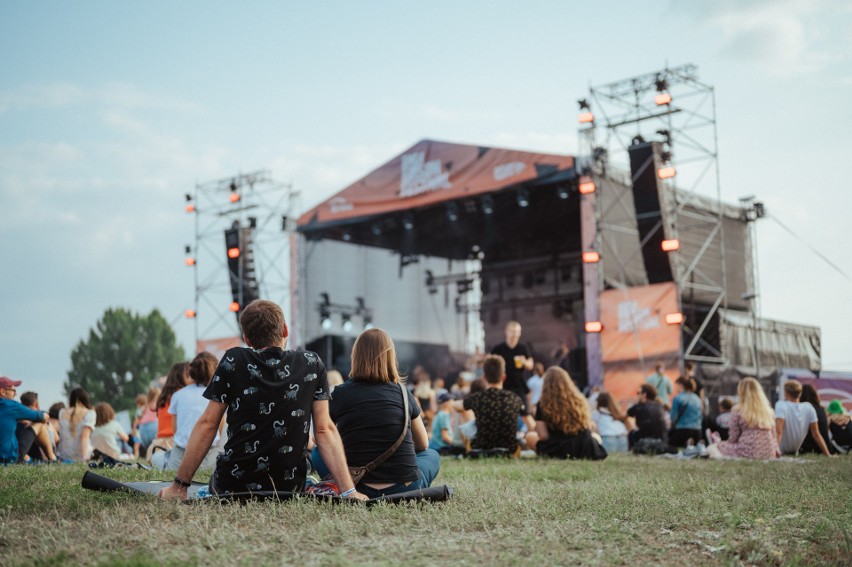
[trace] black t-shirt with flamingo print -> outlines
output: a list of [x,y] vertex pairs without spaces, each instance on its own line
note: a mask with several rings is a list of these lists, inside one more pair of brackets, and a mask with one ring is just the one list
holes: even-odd
[[227,491],[295,491],[303,489],[306,475],[306,454],[313,401],[329,400],[326,370],[318,355],[309,351],[288,351],[275,347],[258,350],[238,347],[227,350],[203,396],[209,400],[227,404],[227,443],[216,461],[216,488]]

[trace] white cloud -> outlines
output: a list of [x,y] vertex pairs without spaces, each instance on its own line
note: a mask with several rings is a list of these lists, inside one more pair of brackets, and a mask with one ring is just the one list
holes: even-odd
[[721,32],[720,54],[729,59],[760,64],[772,74],[786,76],[817,71],[841,55],[822,48],[822,41],[834,16],[848,11],[839,0],[717,0],[713,2],[678,4],[679,8],[693,12],[704,26]]

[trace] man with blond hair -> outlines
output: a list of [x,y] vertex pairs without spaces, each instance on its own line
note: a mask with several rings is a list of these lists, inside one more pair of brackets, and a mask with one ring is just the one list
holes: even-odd
[[529,391],[525,377],[525,371],[533,369],[534,363],[526,346],[520,342],[522,329],[520,323],[516,321],[509,321],[505,328],[505,341],[492,348],[490,354],[499,356],[503,359],[505,368],[505,381],[502,388],[507,391],[517,394],[524,403],[525,414],[529,414],[529,401],[528,397]]

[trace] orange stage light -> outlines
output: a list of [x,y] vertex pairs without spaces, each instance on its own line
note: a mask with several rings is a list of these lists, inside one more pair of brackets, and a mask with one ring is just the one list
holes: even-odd
[[235,301],[230,304],[229,309],[229,310],[233,312],[237,312],[240,310],[240,306],[238,302]]
[[603,324],[599,321],[593,321],[589,322],[585,322],[585,333],[600,333],[603,329]]
[[655,100],[656,105],[661,106],[666,105],[671,103],[672,98],[670,93],[665,92],[660,94],[656,95],[654,100]]
[[662,240],[661,247],[663,251],[668,252],[675,251],[679,249],[679,240],[675,239],[668,240]]
[[586,123],[590,123],[594,122],[594,116],[592,112],[588,111],[579,114],[578,119],[580,124]]
[[195,258],[189,257],[188,256],[185,260],[186,267],[187,266],[193,266],[197,263],[196,262]]
[[235,203],[239,201],[240,197],[239,193],[233,191],[230,195],[229,199],[231,203]]
[[599,262],[600,258],[600,253],[593,251],[583,252],[582,257],[582,261],[585,263],[595,263]]
[[591,176],[581,176],[578,189],[581,194],[587,194],[594,193],[596,188],[595,184]]
[[670,325],[678,325],[684,323],[684,317],[682,313],[678,312],[676,313],[667,314],[665,318],[666,323]]
[[192,319],[196,317],[196,313],[195,311],[191,309],[187,309],[185,312],[185,317],[189,319]]
[[186,204],[185,210],[187,213],[191,213],[195,212],[196,209],[194,205],[192,204],[188,204],[187,206]]
[[663,166],[658,171],[658,177],[661,179],[673,178],[676,174],[676,169],[672,166]]
[[235,247],[236,248],[229,248],[227,252],[228,257],[232,259],[237,259],[240,255],[240,249]]

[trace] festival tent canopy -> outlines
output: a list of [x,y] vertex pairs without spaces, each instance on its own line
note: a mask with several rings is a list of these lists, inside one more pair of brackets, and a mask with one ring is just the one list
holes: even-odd
[[[404,236],[403,227],[412,229],[412,214],[417,222],[417,231],[421,234],[430,228],[439,229],[438,219],[456,218],[460,215],[487,215],[497,218],[503,209],[508,214],[508,207],[502,207],[494,200],[510,198],[516,203],[525,198],[524,192],[532,193],[537,188],[561,186],[564,192],[575,176],[574,157],[428,140],[422,140],[413,146],[304,214],[298,220],[299,231],[309,238],[328,238],[400,250]],[[417,253],[441,252],[434,250],[411,250]],[[535,196],[541,204],[542,190]],[[512,211],[518,211],[518,205],[513,204]],[[443,251],[448,255],[457,255],[452,251]],[[465,218],[468,228],[472,219]],[[383,233],[387,238],[376,238]]]

